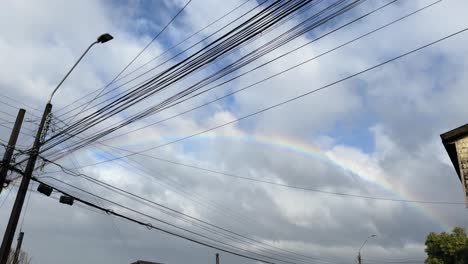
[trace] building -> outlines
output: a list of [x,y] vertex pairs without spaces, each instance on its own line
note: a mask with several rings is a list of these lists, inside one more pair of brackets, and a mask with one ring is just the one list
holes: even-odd
[[447,132],[441,135],[442,142],[446,150],[455,169],[462,184],[465,197],[466,206],[468,209],[468,124],[465,125]]
[[164,264],[162,263],[154,262],[139,260],[135,261],[137,262],[130,263],[133,264]]

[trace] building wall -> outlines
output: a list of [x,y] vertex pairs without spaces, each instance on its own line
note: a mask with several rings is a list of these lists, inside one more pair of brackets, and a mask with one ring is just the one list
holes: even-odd
[[468,135],[467,137],[460,139],[455,142],[459,161],[460,174],[465,194],[465,199],[467,207],[468,209]]

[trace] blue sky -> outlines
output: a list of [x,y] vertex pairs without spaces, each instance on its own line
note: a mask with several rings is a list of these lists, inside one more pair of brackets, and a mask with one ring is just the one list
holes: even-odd
[[[192,139],[146,152],[148,155],[229,174],[328,191],[379,197],[439,201],[464,202],[461,187],[439,138],[440,134],[467,122],[467,34],[462,34],[400,60],[296,101]],[[170,207],[273,245],[339,263],[353,261],[362,240],[372,233],[379,235],[365,247],[365,257],[425,259],[424,240],[427,233],[444,231],[454,226],[467,226],[467,212],[462,205],[423,205],[344,197],[296,190],[229,177],[176,165],[137,155],[97,166],[90,165],[107,158],[101,146],[92,146],[58,161],[64,166]],[[42,109],[50,91],[87,45],[103,32],[110,32],[116,39],[92,50],[61,88],[53,101],[55,117],[64,118],[62,108],[109,82],[155,35],[171,17],[184,5],[186,1],[85,1],[64,3],[50,0],[40,4],[23,1],[6,1],[0,9],[0,23],[11,26],[0,28],[0,57],[4,63],[0,76],[1,94],[16,98],[27,105],[27,113],[41,114],[28,106]],[[468,6],[463,0],[445,0],[422,12],[370,36],[282,75],[196,111],[105,143],[131,151],[141,151],[227,122],[335,81],[468,26],[464,12]],[[39,263],[128,263],[140,259],[172,263],[213,261],[214,251],[125,222],[78,207],[63,207],[52,199],[32,194],[23,229],[28,234],[23,248]],[[397,2],[352,26],[331,35],[253,73],[168,110],[149,117],[115,133],[121,134],[166,118],[270,76],[426,5],[430,0]],[[175,21],[142,55],[129,70],[141,65],[229,11],[243,1],[193,0]],[[108,125],[156,104],[258,47],[265,41],[300,22],[296,19],[269,33],[133,108],[106,121]],[[316,29],[242,69],[233,76],[286,52],[383,3],[379,1],[366,1],[358,8],[323,27]],[[198,229],[153,208],[87,183],[80,178],[54,173],[55,177],[129,206],[188,228]],[[0,213],[0,231],[4,230],[13,199],[2,192],[0,201],[6,201]],[[193,44],[229,21],[229,17],[191,39]],[[227,254],[221,254],[224,263],[253,263]],[[256,5],[253,0],[229,16],[235,17]],[[0,109],[14,115],[17,110],[0,103]],[[0,139],[8,139],[8,129],[0,128]],[[22,145],[30,145],[31,139],[24,135],[19,139]],[[186,43],[166,55],[173,55],[190,44]],[[124,155],[125,151],[108,148],[116,156]],[[66,186],[50,180],[50,184],[70,190]],[[123,210],[122,212],[149,221],[140,215]],[[75,194],[87,199],[94,199],[75,190]],[[56,171],[57,167],[47,166],[45,172]],[[43,254],[53,248],[56,254]],[[102,202],[114,210],[122,210]],[[160,69],[176,63],[172,61]]]

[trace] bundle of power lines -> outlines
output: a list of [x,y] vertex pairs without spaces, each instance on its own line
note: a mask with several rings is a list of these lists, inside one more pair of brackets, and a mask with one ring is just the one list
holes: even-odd
[[[119,92],[100,103],[105,105],[85,117],[67,126],[62,130],[49,138],[43,145],[41,152],[44,153],[74,137],[78,136],[110,118],[179,82],[229,53],[245,45],[266,32],[285,19],[306,8],[313,8],[323,1],[301,0],[292,0],[290,1],[276,1],[270,4],[236,27],[176,64],[166,69],[135,87]],[[363,2],[365,0],[339,0],[323,7],[277,36],[231,63],[157,104],[112,125],[101,129],[89,137],[83,138],[70,146],[68,152],[73,152],[86,146],[117,130],[174,105],[179,101],[191,95],[197,91],[232,73],[301,36],[313,29],[348,11]],[[112,90],[101,95],[111,94]]]

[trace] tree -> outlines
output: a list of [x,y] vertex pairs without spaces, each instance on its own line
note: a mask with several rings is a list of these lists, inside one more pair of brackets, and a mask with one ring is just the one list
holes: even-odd
[[438,234],[431,232],[428,236],[425,243],[426,247],[425,251],[427,252],[428,257],[425,262],[427,264],[463,264],[468,263],[468,238],[466,233],[464,229],[460,227],[455,227],[451,233],[441,232],[443,233]]

